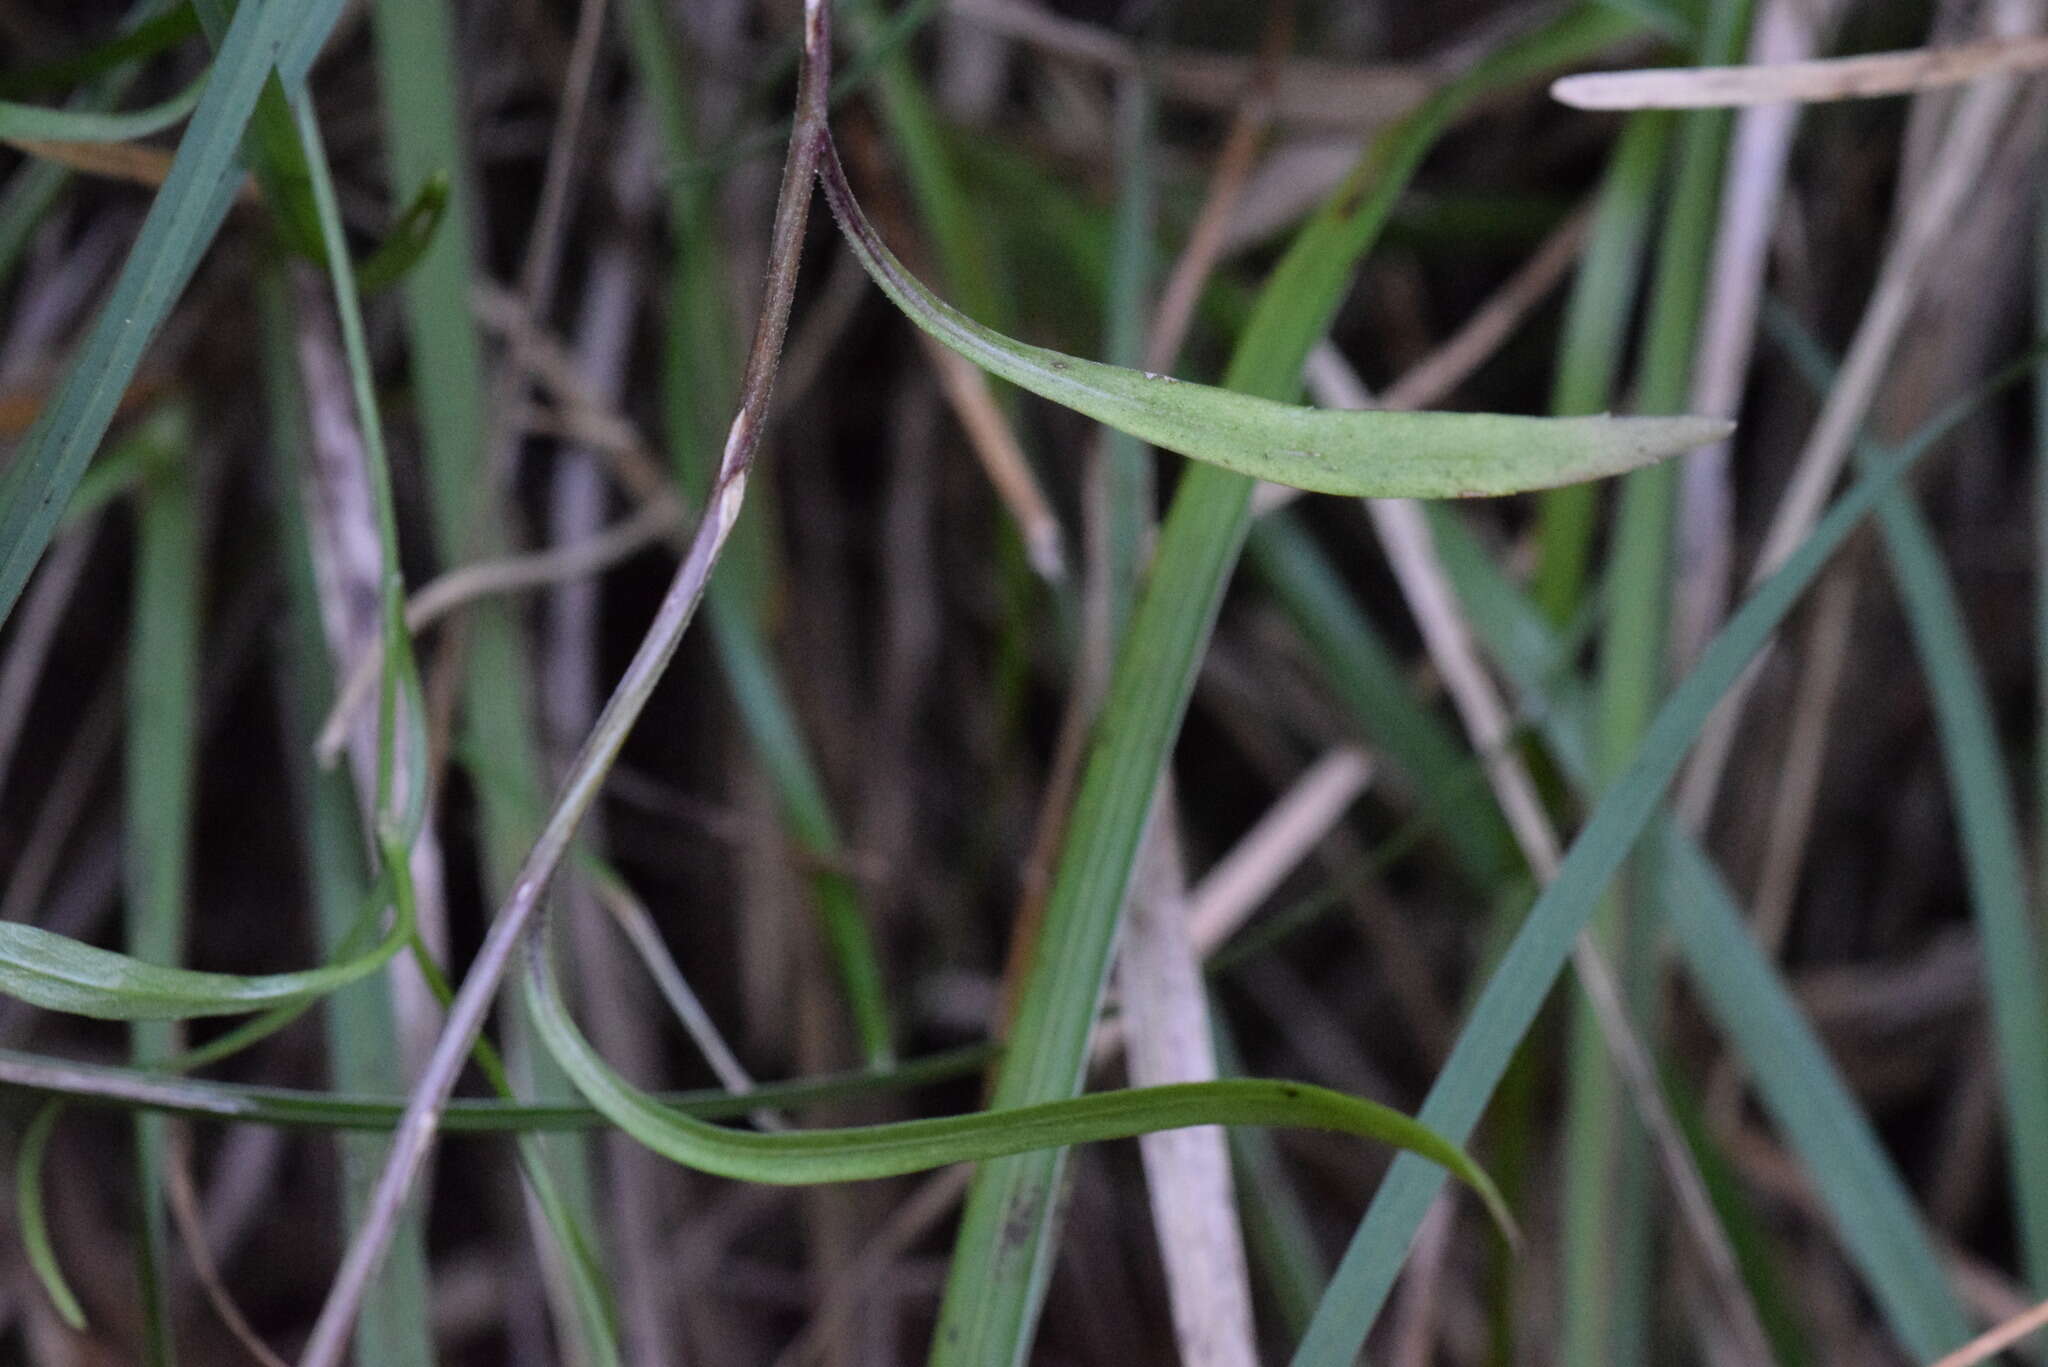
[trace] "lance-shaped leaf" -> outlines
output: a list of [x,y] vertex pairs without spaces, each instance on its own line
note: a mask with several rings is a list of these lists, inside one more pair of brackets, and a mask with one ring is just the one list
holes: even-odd
[[366,952],[323,967],[304,971],[246,976],[164,967],[25,924],[0,921],[0,992],[44,1009],[108,1020],[169,1020],[241,1014],[295,1007],[356,981],[377,970],[407,944],[414,930],[407,899],[399,899],[400,912],[381,941]]
[[761,1133],[708,1125],[642,1091],[613,1070],[592,1047],[569,1015],[549,953],[538,936],[532,936],[526,998],[538,1035],[591,1105],[642,1144],[684,1166],[741,1181],[793,1185],[876,1179],[1031,1151],[1214,1123],[1332,1130],[1382,1142],[1432,1161],[1474,1189],[1505,1236],[1515,1238],[1515,1224],[1490,1177],[1458,1148],[1401,1112],[1324,1088],[1293,1082],[1245,1079],[1122,1090],[997,1111],[852,1128]]
[[128,112],[111,112],[82,109],[53,108],[0,100],[0,140],[11,142],[81,142],[102,143],[123,142],[146,137],[183,121],[196,107],[205,89],[207,77],[204,73],[179,92],[158,103]]
[[904,314],[944,345],[982,368],[1034,393],[1157,446],[1252,477],[1322,493],[1362,497],[1434,498],[1502,495],[1616,475],[1728,436],[1733,424],[1705,417],[1625,418],[1602,416],[1553,419],[1466,413],[1409,413],[1327,410],[1281,403],[1162,375],[1094,362],[1017,341],[980,324],[931,294],[888,249],[856,202],[828,135],[819,162],[826,197],[852,250],[868,273]]

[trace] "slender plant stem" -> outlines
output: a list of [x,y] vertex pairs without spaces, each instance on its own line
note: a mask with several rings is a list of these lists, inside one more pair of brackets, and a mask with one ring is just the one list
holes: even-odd
[[805,66],[799,85],[797,113],[778,200],[763,308],[746,368],[739,410],[729,430],[716,482],[697,533],[632,661],[568,773],[553,810],[492,925],[451,1009],[448,1020],[402,1118],[363,1225],[349,1248],[301,1360],[305,1367],[336,1367],[346,1346],[356,1312],[439,1129],[440,1119],[520,938],[533,923],[544,889],[695,613],[714,565],[738,515],[781,355],[826,115],[825,93],[829,76],[829,20],[826,0],[805,0]]

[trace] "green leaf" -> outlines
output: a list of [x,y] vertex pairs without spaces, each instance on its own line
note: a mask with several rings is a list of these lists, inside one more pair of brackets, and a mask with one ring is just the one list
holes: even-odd
[[819,165],[826,196],[858,261],[903,313],[938,341],[992,374],[1148,443],[1242,474],[1321,493],[1374,497],[1437,498],[1501,495],[1621,474],[1726,436],[1733,426],[1720,419],[1587,417],[1548,419],[1479,414],[1327,410],[1293,405],[1166,376],[1094,362],[1017,341],[972,320],[931,293],[889,251],[861,211],[828,140]]
[[427,179],[413,199],[397,217],[385,238],[373,252],[355,267],[357,290],[366,293],[381,290],[397,283],[426,255],[446,214],[450,183],[447,172],[437,172]]
[[530,939],[526,998],[539,1035],[592,1105],[640,1143],[682,1165],[724,1177],[774,1185],[802,1185],[892,1177],[959,1163],[1199,1125],[1224,1124],[1298,1127],[1339,1132],[1379,1141],[1432,1162],[1473,1188],[1505,1235],[1515,1237],[1512,1219],[1490,1178],[1455,1146],[1393,1109],[1309,1084],[1246,1079],[1122,1090],[1010,1109],[852,1128],[762,1133],[713,1126],[663,1104],[616,1073],[593,1049],[569,1016],[550,957],[538,935]]
[[84,109],[60,109],[0,100],[0,140],[81,143],[114,143],[140,139],[180,123],[193,111],[205,91],[207,76],[203,74],[182,90],[161,102],[134,111],[107,112]]
[[[406,945],[413,929],[410,917],[400,914],[382,941],[364,955],[319,968],[294,972],[246,976],[163,967],[22,923],[0,923],[0,992],[44,1009],[108,1020],[172,1020],[241,1014],[300,1005],[373,973]],[[380,901],[388,889],[381,886],[372,895]]]
[[51,1101],[37,1111],[22,1136],[16,1162],[16,1209],[23,1247],[31,1267],[64,1322],[75,1331],[83,1332],[87,1326],[85,1315],[58,1262],[48,1228],[43,1199],[43,1163],[50,1134],[66,1108],[62,1101]]

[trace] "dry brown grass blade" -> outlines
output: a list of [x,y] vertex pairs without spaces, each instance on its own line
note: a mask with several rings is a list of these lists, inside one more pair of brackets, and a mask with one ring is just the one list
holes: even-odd
[[[671,500],[645,505],[639,512],[594,535],[539,551],[453,568],[429,581],[408,598],[405,613],[406,629],[415,636],[463,607],[486,598],[555,587],[601,573],[673,535],[682,526],[682,510]],[[356,660],[315,740],[316,755],[324,765],[334,763],[345,743],[351,718],[371,700],[382,663],[382,644],[373,638]]]
[[[161,187],[169,172],[173,154],[165,149],[138,143],[52,142],[32,139],[0,138],[1,142],[31,156],[63,166],[80,173],[152,188]],[[236,197],[244,204],[256,203],[261,198],[253,180],[245,176]]]
[[1850,57],[1711,68],[1659,69],[1583,74],[1561,78],[1552,85],[1552,94],[1564,104],[1586,110],[1701,109],[1745,107],[1789,102],[1814,103],[1917,93],[1989,79],[2022,76],[2048,69],[2048,36],[1994,39],[1966,45]]
[[2006,1349],[2019,1343],[2048,1326],[2048,1301],[2045,1301],[1995,1327],[1954,1352],[1933,1363],[1930,1367],[1970,1367],[1988,1361]]
[[[1139,1141],[1154,1229],[1166,1272],[1174,1327],[1183,1367],[1249,1367],[1256,1362],[1248,1275],[1225,1134],[1214,1126],[1144,1135]],[[1173,823],[1172,783],[1163,783],[1117,956],[1131,1082],[1138,1087],[1213,1080],[1218,1074],[1206,994],[1191,931],[1185,879]]]

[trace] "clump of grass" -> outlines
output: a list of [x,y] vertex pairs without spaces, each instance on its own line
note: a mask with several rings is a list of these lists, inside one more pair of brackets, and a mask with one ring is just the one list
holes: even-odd
[[[0,414],[23,413],[0,489],[0,613],[35,617],[0,637],[12,705],[0,851],[48,904],[0,927],[0,1088],[32,1294],[0,1298],[0,1335],[94,1334],[147,1361],[211,1360],[227,1336],[316,1365],[510,1354],[590,1362],[696,1357],[1019,1362],[1144,1329],[1188,1360],[1352,1362],[1377,1329],[1402,1361],[1806,1353],[1850,1316],[1920,1359],[1959,1349],[1985,1308],[1950,1291],[1950,1249],[2005,1301],[2024,1301],[2043,1256],[2043,978],[2000,708],[2023,659],[1965,629],[1994,591],[1943,546],[1996,516],[1911,495],[1906,473],[1941,449],[2005,440],[1992,416],[2039,357],[1931,394],[1885,383],[1914,299],[1953,269],[1931,243],[2026,156],[1998,143],[2026,42],[1799,69],[1565,83],[1573,100],[1758,98],[1966,84],[1928,171],[1904,158],[1897,240],[1838,269],[1879,284],[1839,375],[1822,361],[1811,298],[1763,307],[1740,206],[1856,196],[1854,177],[1815,157],[1811,195],[1758,193],[1785,166],[1716,111],[1527,117],[1545,80],[1631,53],[1726,65],[1786,42],[1784,3],[1593,3],[1360,62],[1377,41],[1331,6],[1280,7],[1254,35],[1192,11],[1128,33],[1033,7],[855,3],[776,7],[591,1],[492,17],[440,2],[372,6],[373,56],[330,41],[343,6],[196,3],[10,30],[33,50],[0,72],[0,140],[23,154],[0,198],[0,278],[22,338],[70,337],[64,366],[0,345]],[[1777,791],[1775,716],[1742,712],[1784,625],[1869,519],[1885,539],[1910,653],[1842,624],[1867,676],[1924,680],[1932,738],[1805,718],[1802,740],[1880,777]],[[1912,1078],[1870,1076],[1799,974],[1915,952],[1948,900],[1969,904],[1990,1053],[1920,1028]],[[1152,1198],[1200,1200],[1231,1255],[1170,1259],[1170,1316],[1102,1271],[1172,1227],[1118,1167],[1077,1166],[1071,1146],[1218,1123],[1235,1127],[1236,1181]],[[1172,848],[1294,904],[1222,945],[1170,920],[1203,898],[1171,869],[1135,894],[1183,968],[1177,1027],[1219,1039],[1158,1043],[1151,999],[1116,991],[1112,952],[1143,864]],[[1787,965],[1744,924],[1748,826],[1698,824],[1727,771],[1812,829]],[[1444,500],[1545,490],[1530,532],[1514,503],[1374,512],[1470,739],[1448,724],[1350,517],[1259,491],[1262,480],[1341,498]],[[238,1204],[214,1174],[214,1121],[276,1128],[269,1152],[335,1174],[339,1201]],[[890,1192],[725,1223],[719,1186],[869,1182],[971,1161],[902,1204],[848,1260]],[[58,763],[79,668],[115,679],[126,702],[120,800],[94,810],[95,754]],[[1453,381],[1417,365],[1386,408],[1303,406],[1303,366],[1401,372],[1462,315]],[[1802,393],[1766,365],[1736,417],[1685,411],[1743,369],[1760,311],[1822,397],[1805,442]],[[740,1307],[716,1269],[743,1255],[802,1264],[818,1317]],[[2012,1230],[1975,1174],[1900,1165],[1931,1133],[2007,1154]],[[463,1327],[435,1293],[461,1258],[533,1296]],[[1837,888],[1875,883],[1872,821],[1939,871],[1845,914]],[[1119,1089],[1112,1061],[1127,1030],[1138,1049],[1202,1058],[1204,1081]],[[61,526],[114,510],[114,554],[67,557],[23,597]],[[1349,172],[1303,171],[1297,141],[1333,120],[1364,150]],[[440,568],[489,587],[408,622],[406,589]],[[872,447],[966,438],[980,464],[911,459],[875,478]],[[375,73],[374,140],[314,99]],[[587,475],[628,513],[553,519],[545,503]],[[134,1285],[79,1277],[116,1210]],[[1561,275],[1591,191],[1590,229],[1562,319],[1530,302]],[[1750,521],[1767,528],[1748,593],[1714,622]],[[1400,1151],[1383,1175],[1292,1130],[1365,1138]],[[951,1237],[936,1299],[886,1266]],[[1280,799],[1332,756],[1350,765],[1341,802]],[[1781,506],[1766,464],[1783,428],[1806,453]],[[1477,1194],[1500,1240],[1438,1204],[1447,1175]],[[1599,1010],[1545,1013],[1573,955]],[[644,966],[692,1047],[633,1008]],[[605,707],[536,695],[567,678],[615,680]],[[626,279],[651,283],[643,308],[570,309]],[[1701,1265],[1656,1234],[1667,1181]],[[1993,38],[2039,23],[2036,0],[1996,0]],[[595,384],[558,336],[577,317],[578,345],[625,368]],[[1469,194],[1510,229],[1410,207]],[[2003,1128],[1927,1080],[1967,1073]],[[694,1250],[681,1297],[657,1266],[671,1236]],[[85,1018],[126,1024],[126,1062],[109,1063]],[[1246,240],[1225,211],[1301,205]],[[89,855],[118,847],[118,927]],[[1517,732],[1473,664],[1470,638],[1508,685]],[[704,1070],[718,1090],[662,1094],[652,1074]],[[1073,165],[1115,151],[1115,204]],[[1234,111],[1220,152],[1185,104]],[[785,350],[807,357],[802,393],[775,396]],[[1427,372],[1458,412],[1408,412]],[[255,366],[260,415],[218,379]],[[1209,1336],[1200,1305],[1256,1308]],[[544,632],[515,595],[555,588]],[[754,1084],[836,1058],[854,1071]],[[1907,1001],[1916,1028],[1964,1008]],[[578,480],[535,479],[561,447]],[[1826,495],[1865,425],[1853,481]]]

